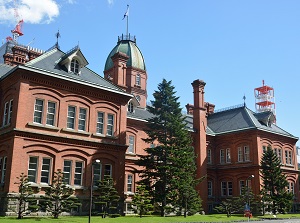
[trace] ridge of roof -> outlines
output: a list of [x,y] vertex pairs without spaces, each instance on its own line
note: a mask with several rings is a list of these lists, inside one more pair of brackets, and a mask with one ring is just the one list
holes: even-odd
[[62,51],[56,48],[51,49],[53,50],[47,51],[43,54],[32,60],[31,60],[24,64],[24,66],[30,65],[29,66],[34,64],[44,59],[49,56],[58,51],[59,51],[63,52]]

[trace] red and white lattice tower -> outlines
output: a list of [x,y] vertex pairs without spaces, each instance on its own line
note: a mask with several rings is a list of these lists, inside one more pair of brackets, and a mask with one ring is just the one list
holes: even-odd
[[264,79],[263,81],[263,86],[259,87],[254,89],[255,98],[256,112],[262,112],[269,111],[273,112],[274,115],[276,115],[275,108],[275,101],[274,92],[274,88],[268,86],[264,84]]

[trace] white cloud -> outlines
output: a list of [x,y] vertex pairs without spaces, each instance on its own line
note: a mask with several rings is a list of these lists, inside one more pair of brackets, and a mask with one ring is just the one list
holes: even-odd
[[107,0],[109,5],[113,5],[114,4],[114,0]]
[[[55,18],[59,16],[59,6],[57,2],[53,0],[20,0],[18,2],[17,11],[20,19],[23,19],[27,23],[37,24],[42,23],[50,23]],[[0,0],[0,23],[11,23],[15,24],[16,22],[13,0]]]

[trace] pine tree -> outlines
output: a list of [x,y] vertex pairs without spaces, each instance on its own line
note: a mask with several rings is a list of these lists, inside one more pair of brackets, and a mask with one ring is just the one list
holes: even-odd
[[17,209],[13,211],[15,211],[17,213],[18,217],[16,218],[21,219],[23,218],[23,217],[31,212],[34,212],[38,210],[38,206],[32,203],[34,202],[31,201],[36,200],[33,196],[34,192],[28,181],[28,176],[23,173],[22,172],[18,178],[17,176],[18,182],[16,182],[14,183],[18,185],[18,193],[16,197],[16,203]]
[[[164,79],[158,86],[158,90],[153,93],[154,99],[151,103],[151,106],[147,106],[147,110],[154,115],[148,119],[146,132],[148,136],[144,141],[148,143],[158,143],[158,146],[151,148],[145,148],[146,155],[140,156],[138,163],[144,169],[139,173],[142,178],[141,183],[145,184],[155,202],[160,205],[160,212],[161,216],[165,216],[166,210],[175,207],[186,208],[185,204],[182,200],[187,190],[196,197],[197,193],[195,190],[196,181],[195,180],[195,174],[196,168],[194,151],[192,145],[192,140],[190,135],[186,128],[185,119],[182,114],[182,110],[178,101],[179,98],[175,96],[174,86],[169,82]],[[198,199],[189,200],[190,207],[195,206],[191,201],[202,202]],[[170,211],[175,211],[171,209]]]
[[146,188],[145,185],[139,185],[135,194],[132,201],[132,205],[135,206],[135,211],[140,215],[138,216],[142,217],[142,215],[146,214],[152,211],[153,207],[153,206],[151,203],[151,198],[149,192]]
[[276,214],[278,212],[283,213],[287,211],[291,208],[293,194],[288,192],[286,189],[288,186],[288,181],[286,180],[286,176],[282,173],[280,160],[269,146],[264,153],[261,162],[261,166],[262,184],[263,188],[261,191],[263,203],[267,206],[267,211],[272,211],[273,214]]
[[39,204],[40,204],[41,208],[46,211],[51,213],[54,218],[57,219],[62,212],[68,212],[72,210],[70,209],[80,206],[80,204],[77,198],[73,196],[74,192],[72,188],[69,188],[64,182],[64,178],[63,173],[59,168],[58,171],[54,172],[54,176],[52,182],[52,183],[45,191],[45,196],[42,196]]
[[118,217],[121,215],[118,213],[118,209],[120,198],[116,189],[115,189],[113,180],[109,175],[105,175],[103,179],[104,180],[99,181],[97,185],[97,189],[95,191],[94,196],[95,200],[94,202],[95,204],[100,206],[99,210],[94,210],[97,212],[104,218],[107,216],[114,217]]

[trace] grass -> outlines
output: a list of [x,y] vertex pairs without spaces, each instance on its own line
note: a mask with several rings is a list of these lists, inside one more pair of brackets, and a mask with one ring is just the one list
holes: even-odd
[[[151,216],[147,216],[140,218],[136,216],[130,216],[114,218],[107,218],[103,219],[97,216],[91,216],[91,223],[102,223],[100,222],[109,223],[154,223],[177,222],[177,223],[182,222],[230,222],[247,221],[247,218],[240,215],[234,215],[229,218],[224,214],[215,214],[213,215],[201,215],[189,216],[185,218],[181,216],[179,217],[165,217]],[[31,222],[42,223],[47,223],[51,222],[60,223],[81,223],[88,222],[88,216],[62,216],[58,219],[54,219],[50,217],[25,217],[21,220],[16,219],[16,217],[0,217],[0,223],[14,223],[18,222],[27,223]],[[286,214],[284,215],[277,215],[276,218],[300,218],[300,214]],[[259,220],[263,218],[275,218],[271,215],[266,215],[264,216],[260,216],[251,218],[251,220]]]

